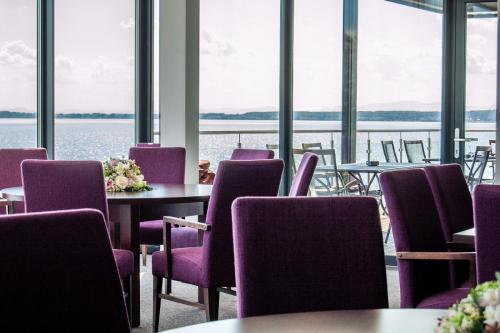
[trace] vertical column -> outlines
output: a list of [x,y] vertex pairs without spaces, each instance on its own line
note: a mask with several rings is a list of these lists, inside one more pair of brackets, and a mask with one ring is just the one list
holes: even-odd
[[[464,143],[454,143],[455,129],[459,129],[461,138],[465,137],[464,129],[465,125],[465,92],[466,46],[465,42],[466,28],[466,23],[465,2],[461,0],[459,1],[444,1],[443,38],[443,75],[442,98],[441,137],[441,163],[463,163],[464,147]],[[457,144],[458,154],[455,153],[455,144]]]
[[153,142],[153,130],[154,126],[153,119],[154,112],[153,109],[153,80],[154,44],[153,40],[154,22],[154,8],[153,0],[136,0],[135,11],[135,93],[135,136],[136,142]]
[[358,0],[344,0],[343,7],[343,59],[342,92],[342,163],[356,162],[356,146],[357,124],[357,59],[358,37]]
[[54,0],[38,0],[37,3],[37,118],[37,146],[46,148],[49,158],[54,159]]
[[281,0],[280,37],[280,96],[279,119],[279,150],[280,158],[284,161],[285,165],[281,189],[282,194],[287,194],[291,186],[293,158],[293,60],[294,4],[294,0]]
[[160,48],[159,89],[161,142],[162,146],[180,146],[186,148],[186,183],[198,183],[199,128],[199,44],[200,4],[199,0],[169,0],[160,2]]

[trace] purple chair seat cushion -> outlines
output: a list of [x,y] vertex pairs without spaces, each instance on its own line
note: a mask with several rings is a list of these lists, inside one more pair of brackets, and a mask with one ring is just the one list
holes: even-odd
[[425,298],[417,305],[417,308],[426,309],[447,309],[458,301],[467,296],[469,289],[465,288],[458,288],[444,291]]
[[134,259],[132,251],[117,249],[113,249],[113,255],[114,255],[118,270],[120,278],[123,279],[127,278],[133,273],[134,269]]
[[[172,270],[173,274],[172,279],[177,281],[197,285],[203,287],[209,287],[203,284],[202,273],[202,267],[203,247],[191,247],[189,248],[180,248],[172,250]],[[164,277],[165,273],[165,251],[158,251],[152,254],[152,269],[153,275],[160,277]]]
[[[163,220],[156,220],[154,221],[148,221],[140,223],[140,240],[141,244],[158,245],[163,245]],[[179,228],[173,228],[171,232],[172,247],[173,249],[177,248],[194,247],[198,246],[198,233],[196,229],[188,228],[181,227]]]

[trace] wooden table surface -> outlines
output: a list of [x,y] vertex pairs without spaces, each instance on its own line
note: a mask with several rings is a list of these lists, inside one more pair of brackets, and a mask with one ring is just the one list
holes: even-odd
[[233,319],[213,322],[176,329],[164,332],[177,333],[275,333],[281,332],[294,333],[312,332],[317,333],[416,333],[433,333],[438,323],[438,318],[443,316],[448,312],[444,310],[398,309],[386,309],[384,310],[337,311],[303,313],[257,317],[242,319]]
[[[161,219],[166,215],[181,217],[185,216],[200,215],[203,221],[210,196],[213,187],[209,185],[187,184],[179,185],[167,184],[150,184],[152,191],[139,192],[107,193],[107,199],[109,211],[109,218],[111,222],[119,224],[119,235],[111,235],[116,248],[131,250],[134,254],[134,272],[132,278],[132,288],[131,293],[132,303],[132,326],[136,327],[140,325],[140,234],[139,225],[141,221]],[[0,190],[2,198],[6,199],[10,202],[24,202],[24,192],[22,187],[14,187]],[[14,212],[14,205],[9,205],[9,212]]]
[[464,230],[464,231],[453,234],[453,241],[454,243],[465,244],[470,244],[474,245],[475,241],[475,228],[471,228],[471,229]]

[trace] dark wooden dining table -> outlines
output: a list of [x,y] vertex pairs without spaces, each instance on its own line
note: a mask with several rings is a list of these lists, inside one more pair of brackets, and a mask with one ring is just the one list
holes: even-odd
[[470,244],[474,245],[475,243],[475,228],[472,228],[459,232],[453,234],[452,239],[453,243],[462,244]]
[[318,333],[417,333],[433,333],[438,324],[438,318],[446,315],[447,311],[443,310],[399,309],[384,309],[381,310],[328,311],[254,317],[242,319],[233,319],[213,322],[180,328],[163,332],[178,333],[196,333],[200,332],[209,333],[276,333],[280,332],[295,333],[311,332]]
[[[151,184],[152,191],[137,192],[107,193],[107,198],[109,210],[109,218],[112,225],[118,226],[115,233],[111,237],[115,248],[128,249],[134,253],[134,273],[132,277],[131,295],[132,301],[132,315],[131,322],[133,327],[140,326],[140,231],[139,227],[140,221],[157,220],[167,215],[181,217],[198,215],[200,220],[204,221],[212,186],[208,185],[189,184],[179,185],[170,184],[170,185]],[[14,187],[0,190],[1,197],[9,201],[8,212],[15,213],[15,202],[24,202],[24,192],[22,187]]]

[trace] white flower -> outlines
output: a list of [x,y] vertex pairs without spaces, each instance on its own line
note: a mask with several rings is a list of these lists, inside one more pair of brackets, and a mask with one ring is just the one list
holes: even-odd
[[137,175],[134,176],[134,181],[139,182],[143,181],[144,180],[144,176],[141,174]]
[[493,288],[485,291],[481,297],[479,298],[478,302],[480,306],[485,307],[489,305],[495,306],[499,304],[499,290],[497,289],[493,289]]
[[115,185],[119,187],[119,188],[123,190],[124,189],[129,185],[129,179],[128,181],[127,177],[121,176],[117,176],[115,180]]
[[500,306],[487,306],[484,312],[485,322],[487,325],[494,326],[499,323],[500,323]]

